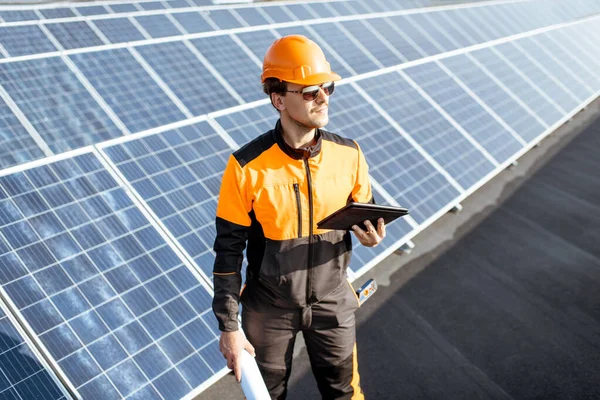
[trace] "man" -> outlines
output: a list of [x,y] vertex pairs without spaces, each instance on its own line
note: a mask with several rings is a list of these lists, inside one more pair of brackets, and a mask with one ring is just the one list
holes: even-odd
[[[357,296],[346,278],[352,243],[349,232],[317,229],[316,223],[351,201],[373,202],[367,163],[357,143],[321,129],[328,123],[328,102],[340,77],[333,72],[317,44],[303,36],[293,35],[276,40],[266,52],[261,79],[264,90],[281,116],[274,129],[256,138],[232,154],[224,173],[217,210],[216,225],[213,308],[221,329],[220,349],[239,382],[241,375],[239,361],[243,348],[254,355],[272,399],[285,399],[296,334],[302,330],[316,383],[324,399],[364,399],[359,383],[356,357],[354,312],[358,306]],[[364,246],[376,246],[385,236],[384,220],[379,220],[377,228],[365,220],[367,232],[354,225],[353,232]],[[248,264],[245,287],[240,296],[242,261],[245,242]],[[238,305],[240,298],[243,305],[242,322],[245,338],[238,326]]]

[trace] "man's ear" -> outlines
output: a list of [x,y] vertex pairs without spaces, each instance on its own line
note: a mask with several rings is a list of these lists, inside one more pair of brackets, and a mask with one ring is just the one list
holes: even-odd
[[285,111],[286,107],[283,101],[283,97],[281,94],[275,93],[271,93],[271,102],[274,107],[278,110],[281,111]]

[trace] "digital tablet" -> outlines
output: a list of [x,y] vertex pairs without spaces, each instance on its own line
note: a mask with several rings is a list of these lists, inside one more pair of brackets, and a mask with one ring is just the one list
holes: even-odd
[[318,229],[352,230],[352,225],[358,225],[361,229],[366,230],[364,221],[369,220],[377,229],[377,222],[379,218],[383,218],[386,224],[398,218],[408,214],[408,210],[406,208],[365,203],[358,203],[354,202],[348,204],[317,223]]

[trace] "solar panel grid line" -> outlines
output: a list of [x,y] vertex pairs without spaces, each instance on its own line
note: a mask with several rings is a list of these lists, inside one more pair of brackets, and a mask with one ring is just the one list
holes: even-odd
[[215,130],[228,145],[232,150],[232,152],[238,150],[240,146],[229,134],[213,117],[207,117],[207,121],[211,127]]
[[[428,30],[423,28],[422,24],[414,20],[417,16],[429,14],[427,12],[423,14],[416,14],[406,15],[405,17],[409,24],[413,26],[416,31],[420,32],[422,36],[426,38],[438,49],[440,53],[442,53],[453,50],[455,49],[447,49],[440,44],[439,40],[440,36],[435,35],[438,39],[437,41],[434,37],[429,34]],[[437,28],[435,25],[432,27]],[[446,37],[445,40],[449,40]]]
[[590,86],[594,91],[598,87],[600,87],[600,79],[591,67],[588,62],[581,58],[585,54],[576,54],[573,48],[569,49],[564,47],[561,43],[553,39],[551,35],[545,34],[544,36],[547,40],[543,42],[540,41],[541,37],[531,37],[535,42],[549,54],[558,54],[558,59],[571,60],[579,66],[580,70],[584,70],[586,74],[584,81],[587,85],[588,81],[594,81],[598,86]]
[[[541,63],[534,57],[533,57],[516,41],[512,43],[519,51],[548,76],[569,95],[577,102],[581,102],[584,98],[580,98],[566,85],[553,73],[545,66]],[[575,76],[571,71],[568,76]],[[555,60],[551,57],[552,61],[557,61]],[[561,64],[557,62],[557,64]]]
[[478,66],[481,70],[485,72],[488,77],[499,86],[515,101],[522,107],[530,113],[543,127],[547,128],[549,125],[531,108],[517,95],[511,90],[499,79],[470,53],[465,53],[473,63]]
[[384,18],[385,23],[393,29],[398,35],[402,37],[404,41],[408,42],[421,56],[422,59],[429,56],[426,51],[417,44],[410,35],[407,34],[399,27],[388,18]]
[[132,46],[129,49],[130,52],[138,62],[151,77],[154,81],[164,92],[185,116],[187,118],[191,118],[195,116],[193,114],[182,101],[171,89],[164,81],[148,63],[140,54],[136,49],[136,48]]
[[[37,146],[44,156],[48,157],[54,154],[47,144],[39,134],[37,130],[33,126],[29,120],[25,116],[18,106],[0,84],[0,100],[4,101],[4,102],[17,120],[25,130],[29,136]],[[8,128],[5,124],[3,128]]]
[[484,157],[496,167],[500,164],[477,140],[476,140],[453,118],[432,98],[403,70],[398,71],[405,80],[424,98],[457,130],[480,152],[484,155]]
[[400,126],[396,120],[389,115],[373,97],[366,91],[361,88],[355,81],[350,84],[362,95],[365,100],[375,108],[379,113],[411,146],[416,149],[418,153],[426,159],[441,175],[445,177],[448,182],[460,193],[464,192],[465,190],[435,159],[404,129]]
[[150,41],[155,40],[145,28],[132,16],[127,16],[129,17],[126,17],[132,25],[134,25],[147,41]]
[[173,25],[175,25],[175,26],[182,35],[188,34],[189,32],[174,18],[172,14],[167,13],[165,14],[164,14]]
[[[199,279],[198,281],[200,285],[209,295],[212,293],[210,288],[203,279]],[[166,277],[167,280],[171,282],[172,285],[173,283],[170,276],[166,275],[167,273],[173,269],[172,267],[169,271],[165,271],[162,275]],[[216,343],[217,338],[215,333],[212,335],[214,335],[213,340],[207,344],[207,347],[211,343]],[[80,153],[85,153],[87,149],[82,149],[85,151],[81,152],[83,151],[72,152],[70,155],[72,156],[73,154]],[[201,318],[201,323],[205,325],[206,329],[210,329],[206,324],[205,320]],[[184,265],[189,269],[192,274],[194,274],[194,272],[184,261]],[[183,363],[188,357],[185,359],[179,360],[178,365]],[[144,348],[138,350],[135,354],[140,354],[144,349]],[[163,246],[169,246],[169,242],[165,240],[165,245]],[[165,337],[171,333],[168,333],[168,332],[163,335],[160,337]],[[164,305],[168,303],[158,301],[160,302],[156,302]],[[174,327],[181,326],[181,324],[173,324]],[[187,299],[188,298],[181,297],[185,300],[184,301],[189,303]],[[208,308],[205,312],[206,313],[210,313],[209,309]],[[167,318],[171,319],[171,315],[167,315]],[[160,377],[154,377],[155,380],[160,379]],[[125,235],[129,235],[131,233],[127,232],[126,231]],[[131,311],[133,310],[128,310],[133,313],[130,315],[137,315]],[[119,365],[123,363],[128,360],[126,360],[119,363]],[[121,341],[117,338],[116,337],[117,343]],[[156,341],[161,340],[161,338],[157,338]],[[58,159],[58,157],[53,157],[54,159]],[[140,243],[138,243],[139,246],[143,245]],[[129,306],[127,305],[123,305],[128,308]],[[65,159],[68,157],[60,157]],[[143,209],[139,210],[143,213]],[[136,236],[133,240],[137,240]],[[188,342],[188,346],[192,344]],[[189,339],[185,338],[186,342]],[[117,368],[113,364],[112,368],[113,367]],[[141,373],[145,374],[146,373],[142,371]],[[195,290],[192,288],[188,290]],[[193,346],[192,346],[191,348],[197,348]],[[133,354],[130,356],[132,357],[135,355]],[[47,160],[43,160],[47,162],[49,161]],[[71,234],[71,231],[69,231],[69,234]],[[147,336],[151,338],[151,335]],[[207,364],[209,368],[211,366]],[[2,176],[3,174],[4,176],[4,170],[3,172]],[[153,221],[149,220],[151,224],[151,222]],[[134,360],[133,362],[138,362]],[[157,232],[160,234],[160,231]],[[109,172],[110,174],[110,170],[108,170]],[[190,305],[188,304],[188,306],[192,306]],[[213,373],[215,372],[217,371],[213,371]],[[147,348],[148,346],[144,347]],[[145,327],[142,328],[145,329]],[[149,344],[152,345],[152,343]],[[138,228],[141,229],[143,228]],[[178,286],[173,286],[176,287]]]
[[[0,326],[0,343],[5,345],[10,343],[15,345],[10,349],[3,348],[0,358],[11,352],[18,352],[23,361],[29,364],[36,363],[39,370],[26,377],[19,376],[22,380],[18,382],[12,382],[6,375],[9,371],[0,371],[4,379],[3,384],[9,383],[10,387],[3,387],[0,393],[0,397],[10,399],[19,399],[26,400],[25,394],[18,390],[17,394],[11,389],[31,378],[45,372],[50,379],[50,382],[46,382],[47,387],[52,384],[62,394],[60,398],[56,397],[52,397],[53,400],[74,399],[73,393],[69,392],[68,388],[57,373],[52,361],[45,358],[19,321],[15,316],[13,312],[7,304],[4,289],[0,287],[0,322],[4,320],[8,321],[12,332],[7,332],[6,326]],[[14,365],[15,362],[19,362],[19,359],[12,359],[10,365],[16,370],[22,365]],[[23,370],[31,370],[31,365],[23,366]],[[41,393],[34,394],[29,393],[37,398]],[[48,397],[44,396],[46,400],[51,399],[48,392]],[[10,333],[18,337],[9,336]],[[32,355],[34,359],[29,359]]]
[[[455,49],[459,49],[465,47],[462,43],[461,43],[454,37],[456,33],[461,34],[459,35],[464,35],[464,33],[458,29],[454,29],[454,32],[449,31],[443,26],[439,22],[441,17],[440,14],[442,13],[423,13],[423,18],[436,28],[441,34],[445,36],[447,40],[451,42]],[[435,16],[439,18],[435,18]]]
[[185,45],[212,74],[213,76],[234,99],[240,104],[244,104],[246,102],[240,95],[218,71],[202,54],[189,40],[184,40]]
[[399,52],[389,41],[388,39],[383,36],[380,32],[376,30],[368,20],[359,20],[356,22],[361,22],[369,31],[383,43],[385,47],[395,55],[402,63],[407,61],[406,57]]
[[[562,79],[554,73],[549,70],[546,66],[553,62],[557,64],[562,70],[567,72],[566,76],[570,79],[574,79],[579,84],[586,86],[586,88],[593,92],[593,90],[584,83],[570,70],[565,70],[564,66],[553,57],[549,55],[548,62],[541,63],[536,57],[532,57],[529,51],[524,47],[525,45],[529,46],[529,43],[522,42],[527,39],[521,39],[520,41],[516,41],[513,43],[517,49],[555,82],[559,86],[572,97],[575,101],[579,103],[584,100],[585,96],[580,98],[567,84],[563,83]],[[544,50],[535,45],[536,49],[541,49],[543,54],[545,54]]]
[[2,44],[0,42],[0,54],[2,55],[1,59],[2,57],[6,58],[11,56],[9,54],[6,50]]
[[257,7],[256,9],[262,17],[268,21],[269,25],[274,25],[278,23],[268,14],[264,11],[262,7]]
[[240,24],[244,27],[253,26],[247,22],[237,11],[237,9],[233,8],[232,7],[229,11]]
[[259,59],[257,55],[254,54],[248,47],[237,35],[233,34],[232,34],[228,36],[241,48],[256,65],[260,68],[262,68],[263,62],[263,60]]
[[525,81],[540,95],[545,99],[564,115],[567,111],[557,103],[544,91],[524,73],[502,54],[502,52],[497,50],[495,47],[490,47],[491,51],[493,52],[508,65]]
[[111,41],[106,36],[91,20],[87,20],[87,24],[92,31],[100,38],[105,45],[110,45]]
[[435,63],[445,72],[466,92],[488,113],[505,129],[522,145],[524,146],[528,143],[505,121],[478,96],[457,76],[449,69],[442,63],[436,60]]
[[357,39],[340,23],[334,23],[335,26],[343,32],[348,39],[368,57],[378,68],[382,68],[386,67],[364,46],[363,46],[361,42]]
[[63,61],[76,76],[81,84],[85,87],[92,97],[98,104],[104,112],[108,115],[110,119],[125,136],[131,133],[130,131],[124,123],[106,102],[75,64],[68,56],[60,57]]

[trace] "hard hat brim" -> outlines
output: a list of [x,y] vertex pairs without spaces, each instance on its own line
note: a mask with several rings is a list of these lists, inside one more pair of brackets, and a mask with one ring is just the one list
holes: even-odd
[[290,79],[285,79],[284,81],[297,84],[304,85],[314,85],[332,81],[337,81],[342,79],[341,76],[333,72],[322,72],[324,73],[319,73],[297,80],[293,79],[289,80]]

